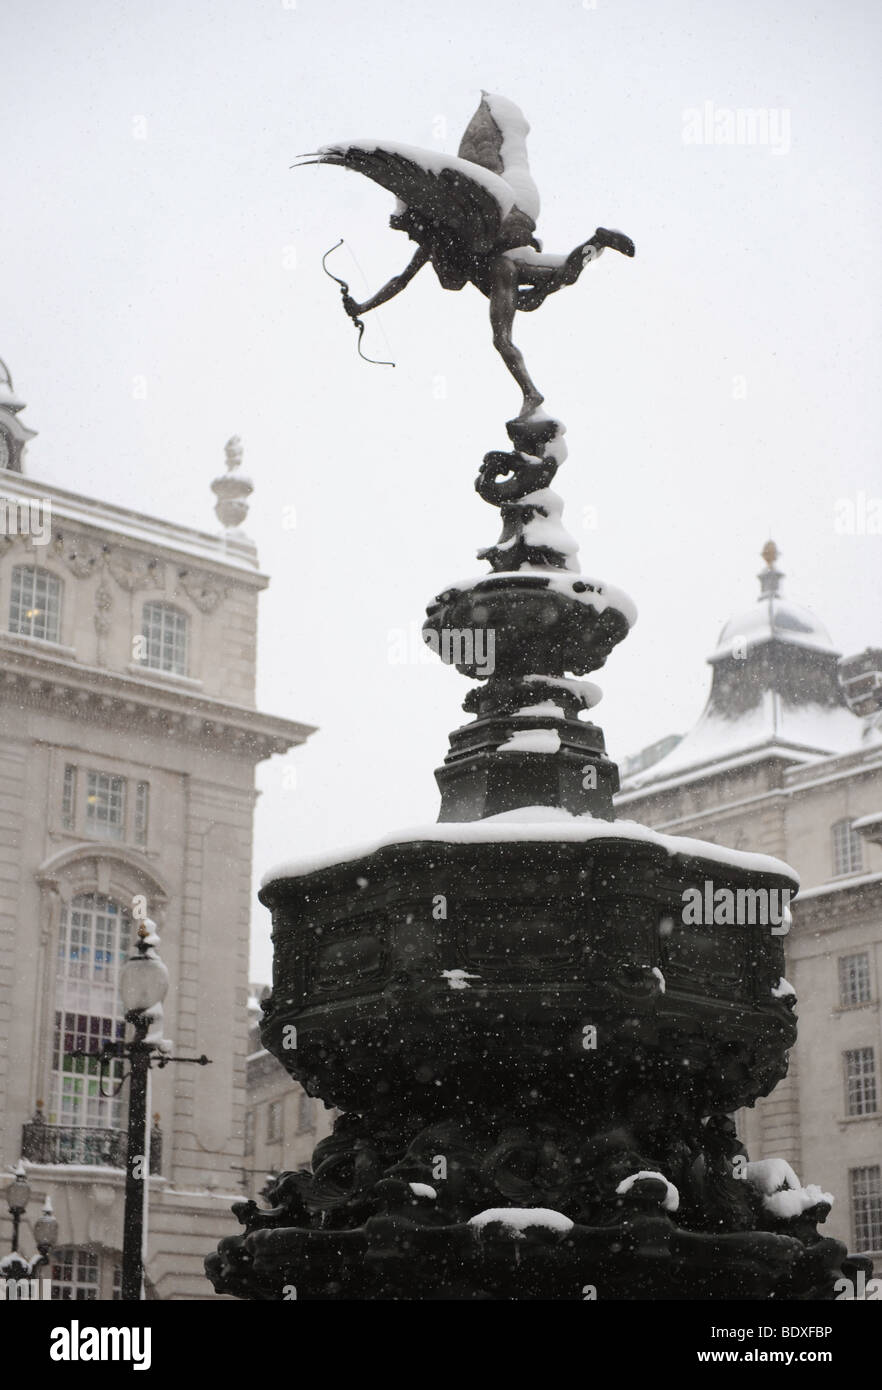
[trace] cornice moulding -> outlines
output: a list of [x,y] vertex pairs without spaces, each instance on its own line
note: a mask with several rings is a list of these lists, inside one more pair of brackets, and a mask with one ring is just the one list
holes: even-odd
[[117,540],[125,540],[148,546],[167,560],[180,562],[184,556],[234,573],[239,580],[265,588],[269,578],[259,571],[254,543],[234,534],[212,534],[74,493],[53,485],[43,483],[29,475],[2,469],[0,473],[0,495],[13,499],[30,499],[51,504],[53,530],[62,528],[66,522]]
[[0,673],[0,702],[11,697],[60,706],[58,713],[107,723],[109,718],[119,718],[130,731],[136,724],[149,733],[162,733],[186,740],[262,759],[304,742],[315,727],[263,713],[251,707],[230,704],[205,695],[175,689],[156,681],[56,659],[44,653],[24,650],[21,645],[8,642],[5,634],[0,634],[0,658],[5,664]]

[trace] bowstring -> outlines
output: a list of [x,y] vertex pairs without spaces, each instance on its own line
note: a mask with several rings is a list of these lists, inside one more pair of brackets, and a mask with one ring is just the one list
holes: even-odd
[[[353,323],[358,331],[357,348],[360,358],[373,365],[387,365],[394,368],[396,363],[389,361],[382,361],[368,357],[362,350],[362,339],[365,329],[364,321],[360,318],[350,315]],[[345,243],[342,238],[337,243],[326,251],[322,257],[322,266],[326,274],[338,284],[345,296],[349,296],[349,285],[345,280],[335,275],[326,268],[326,257]]]

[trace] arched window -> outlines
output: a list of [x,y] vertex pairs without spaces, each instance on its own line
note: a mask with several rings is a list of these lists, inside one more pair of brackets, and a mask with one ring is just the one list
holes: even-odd
[[12,633],[33,637],[56,643],[60,641],[60,622],[62,585],[61,580],[47,570],[33,566],[13,566],[8,629]]
[[[62,911],[57,958],[54,1038],[48,1121],[57,1128],[58,1161],[122,1166],[119,1130],[123,1120],[123,1098],[101,1094],[97,1061],[69,1056],[75,1049],[97,1052],[105,1042],[123,1037],[124,1021],[119,992],[119,973],[129,951],[132,927],[130,914],[111,898],[95,893],[78,894]],[[114,1091],[121,1077],[121,1061],[115,1060],[105,1067],[105,1091]]]
[[59,1301],[117,1301],[121,1299],[121,1265],[119,1261],[90,1247],[60,1247],[51,1254],[51,1299]]
[[172,605],[162,602],[152,601],[144,604],[142,615],[142,664],[153,669],[180,675],[187,675],[188,620],[186,614]]
[[858,833],[854,831],[850,820],[844,819],[835,823],[832,828],[833,846],[833,875],[842,875],[860,872],[863,866],[862,841]]

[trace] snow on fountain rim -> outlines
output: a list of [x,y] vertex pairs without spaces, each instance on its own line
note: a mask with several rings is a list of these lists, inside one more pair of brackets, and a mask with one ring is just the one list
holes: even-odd
[[[495,571],[446,585],[439,590],[439,594],[472,591],[482,584],[492,581],[522,578],[540,578],[547,581],[547,588],[593,608],[599,613],[610,607],[621,613],[631,628],[636,623],[638,615],[637,605],[624,591],[596,578],[573,571],[525,566],[517,570]],[[584,591],[574,591],[573,585],[578,582],[588,586]]]
[[736,850],[690,838],[666,835],[634,821],[620,820],[611,822],[584,815],[576,816],[561,808],[534,805],[501,813],[473,822],[443,822],[407,828],[356,845],[281,862],[266,872],[261,879],[261,888],[281,879],[303,877],[321,870],[359,861],[391,846],[424,842],[468,844],[534,842],[584,843],[607,839],[652,845],[664,850],[671,856],[696,857],[733,868],[785,877],[799,887],[799,877],[793,868],[773,856]]
[[675,1185],[660,1172],[655,1170],[640,1170],[622,1180],[616,1188],[616,1195],[626,1195],[637,1182],[644,1179],[653,1179],[658,1180],[665,1184],[665,1195],[662,1202],[662,1206],[672,1213],[678,1211],[680,1200],[679,1191]]
[[499,1224],[519,1232],[535,1227],[552,1230],[565,1234],[572,1230],[574,1224],[572,1220],[563,1214],[552,1209],[540,1208],[489,1208],[470,1218],[468,1224],[474,1228],[481,1229],[492,1224]]
[[745,1163],[744,1172],[745,1180],[762,1195],[764,1207],[775,1216],[784,1219],[791,1219],[821,1203],[833,1206],[835,1199],[831,1193],[823,1191],[816,1183],[803,1185],[791,1165],[781,1158],[773,1158]]
[[[522,677],[524,682],[544,682],[553,687],[565,691],[583,700],[585,709],[593,708],[603,699],[603,691],[595,682],[569,677],[557,677],[539,674],[528,674]],[[517,714],[534,713],[534,707],[526,707],[514,712]]]

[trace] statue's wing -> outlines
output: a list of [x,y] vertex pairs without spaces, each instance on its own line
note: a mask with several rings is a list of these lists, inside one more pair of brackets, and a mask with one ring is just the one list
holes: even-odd
[[520,108],[507,98],[483,91],[481,101],[463,134],[458,153],[460,158],[473,162],[501,176],[513,190],[518,208],[536,224],[540,208],[539,193],[529,169],[526,140],[530,127]]
[[515,204],[515,191],[504,178],[468,160],[410,146],[369,140],[324,147],[305,160],[310,163],[336,164],[362,174],[394,194],[406,206],[437,226],[444,226],[473,252],[489,252],[496,243],[503,220]]

